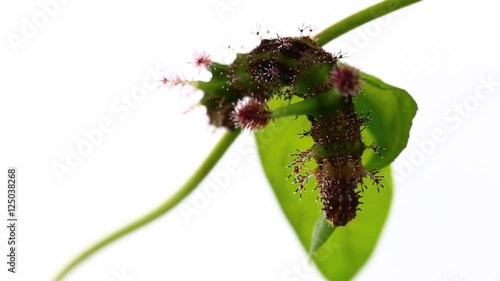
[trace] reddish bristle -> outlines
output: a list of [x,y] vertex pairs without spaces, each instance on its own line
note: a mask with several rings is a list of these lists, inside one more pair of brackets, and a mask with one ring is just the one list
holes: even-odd
[[201,53],[197,53],[193,56],[195,57],[194,63],[197,68],[203,68],[207,69],[211,67],[212,63],[212,61],[210,57],[207,53],[203,52]]
[[239,102],[235,109],[234,120],[238,127],[252,130],[256,130],[264,128],[269,122],[271,118],[270,113],[264,104],[253,98],[249,98]]
[[360,92],[362,84],[362,81],[360,71],[350,66],[343,65],[339,65],[333,69],[332,74],[332,78],[335,89],[343,95],[346,96],[352,96]]

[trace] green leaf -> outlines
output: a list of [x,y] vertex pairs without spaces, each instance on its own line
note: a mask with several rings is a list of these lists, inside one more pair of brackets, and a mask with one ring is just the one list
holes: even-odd
[[381,168],[390,164],[400,153],[407,145],[409,134],[413,119],[417,111],[417,104],[409,94],[404,90],[387,84],[375,77],[367,74],[363,74],[364,85],[362,90],[363,94],[357,96],[354,100],[355,107],[358,114],[365,114],[370,112],[369,116],[371,120],[368,125],[368,129],[375,139],[376,144],[385,150],[380,151],[383,157],[376,155],[371,158],[364,166],[369,169]]
[[309,249],[309,254],[310,258],[325,244],[335,230],[335,227],[325,219],[323,215],[321,215],[319,219],[318,219],[313,231],[312,240],[311,245]]
[[[309,129],[310,124],[306,117],[302,116],[295,119],[294,117],[277,119],[273,124],[268,125],[266,129],[256,133],[256,138],[264,171],[285,215],[292,226],[305,250],[308,251],[312,244],[313,232],[318,218],[322,215],[320,202],[316,201],[319,190],[314,190],[315,180],[310,180],[306,186],[306,190],[299,201],[299,195],[294,193],[297,187],[291,179],[285,180],[292,172],[291,168],[286,167],[294,159],[290,155],[298,149],[306,149],[312,147],[312,140],[308,138],[299,138],[298,134]],[[392,195],[392,181],[389,166],[381,170],[381,175],[385,176],[384,183],[385,188],[378,193],[376,187],[368,188],[363,194],[361,209],[358,213],[357,217],[346,226],[337,228],[334,233],[313,256],[313,260],[322,274],[329,280],[341,281],[350,280],[366,262],[374,249],[388,214]],[[272,100],[270,107],[278,107],[284,103]]]

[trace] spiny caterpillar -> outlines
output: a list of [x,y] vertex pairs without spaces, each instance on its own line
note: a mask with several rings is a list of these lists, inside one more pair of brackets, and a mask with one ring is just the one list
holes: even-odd
[[[294,97],[299,97],[306,101],[321,97],[327,94],[335,97],[335,105],[323,104],[318,108],[300,113],[306,115],[311,124],[311,129],[303,134],[312,138],[315,143],[310,149],[293,154],[296,158],[290,166],[293,170],[294,180],[299,186],[298,190],[302,192],[306,182],[310,177],[314,177],[320,190],[319,195],[325,216],[335,226],[343,226],[355,218],[360,202],[363,179],[368,178],[379,186],[382,178],[377,175],[378,170],[367,171],[360,160],[365,149],[379,149],[373,145],[367,146],[362,141],[361,132],[368,121],[366,116],[359,117],[355,111],[353,99],[360,91],[362,82],[359,71],[338,61],[342,56],[329,53],[317,45],[313,39],[307,36],[298,37],[280,37],[273,39],[262,39],[259,45],[248,53],[238,53],[233,63],[226,65],[213,62],[204,54],[196,58],[196,65],[207,68],[213,75],[209,82],[198,81],[191,83],[205,93],[200,102],[206,108],[210,123],[214,126],[235,130],[239,128],[252,129],[262,129],[277,115],[267,107],[267,102],[274,97],[290,101]],[[318,166],[311,171],[305,171],[305,165],[313,158]]]

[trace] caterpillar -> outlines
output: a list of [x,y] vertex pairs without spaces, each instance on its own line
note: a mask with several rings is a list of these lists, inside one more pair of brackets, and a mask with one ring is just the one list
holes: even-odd
[[312,155],[317,164],[314,174],[320,191],[319,195],[322,201],[324,214],[335,226],[342,226],[354,219],[359,208],[361,195],[357,187],[363,185],[363,178],[368,177],[380,184],[381,178],[377,175],[378,171],[369,171],[364,168],[361,159],[364,149],[370,148],[362,142],[361,127],[367,122],[366,118],[357,116],[351,97],[347,97],[341,108],[329,115],[317,117],[309,117],[311,124],[310,135],[313,139]]
[[[341,98],[338,106],[333,109],[305,114],[310,122],[312,127],[302,135],[311,137],[314,143],[310,149],[294,154],[295,158],[290,166],[293,170],[294,182],[299,185],[298,190],[302,192],[308,179],[315,177],[324,216],[335,226],[343,226],[354,219],[361,203],[361,193],[364,185],[363,181],[366,177],[381,186],[381,178],[376,170],[368,170],[362,165],[361,156],[366,149],[378,149],[373,145],[367,146],[362,139],[361,132],[368,122],[367,116],[357,116],[353,100],[360,91],[362,82],[359,71],[349,66],[344,65],[339,62],[342,56],[329,53],[317,45],[313,39],[307,36],[298,37],[280,37],[273,39],[262,39],[259,45],[248,53],[238,53],[234,62],[228,65],[213,63],[204,57],[205,64],[212,73],[210,82],[197,82],[196,86],[205,93],[200,103],[207,108],[207,114],[212,125],[234,131],[239,128],[258,129],[265,127],[272,118],[272,113],[267,107],[267,102],[273,98],[289,100],[296,96],[306,100],[330,91],[335,91]],[[311,172],[305,169],[306,164],[314,159],[316,166]]]

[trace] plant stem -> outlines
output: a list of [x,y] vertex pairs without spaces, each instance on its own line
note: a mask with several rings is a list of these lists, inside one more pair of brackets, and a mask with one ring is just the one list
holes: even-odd
[[314,36],[318,45],[323,46],[343,34],[353,29],[370,21],[417,2],[422,0],[387,0],[371,6],[348,17],[336,23]]
[[73,269],[78,265],[84,261],[94,253],[122,237],[149,223],[165,214],[179,203],[191,193],[209,173],[215,165],[221,158],[237,137],[241,131],[238,130],[233,132],[227,132],[217,144],[198,169],[184,185],[171,197],[159,206],[142,217],[123,227],[99,241],[76,257],[70,263],[65,266],[55,278],[56,281],[61,280]]

